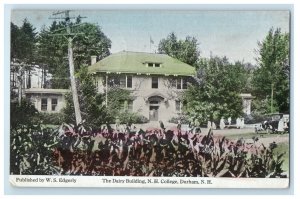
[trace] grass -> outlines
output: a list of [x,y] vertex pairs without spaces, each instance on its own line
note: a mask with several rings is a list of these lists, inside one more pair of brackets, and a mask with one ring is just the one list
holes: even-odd
[[[250,133],[237,134],[225,135],[226,138],[231,139],[240,139],[238,138],[250,139],[254,136],[258,137],[259,139],[268,138],[280,138],[287,137],[290,135],[288,134],[269,134],[265,133],[257,134],[253,132],[248,132]],[[284,153],[282,160],[284,160],[283,165],[282,163],[282,168],[284,172],[289,172],[289,142],[280,142],[282,143],[278,143],[276,148],[274,150],[274,155],[278,155],[282,153]],[[268,146],[267,144],[266,146]]]
[[281,137],[285,137],[290,135],[288,134],[271,134],[263,133],[257,134],[253,132],[248,132],[250,133],[234,134],[224,135],[226,138],[231,139],[240,139],[238,138],[250,139],[255,136],[259,138],[264,138]]
[[289,144],[287,143],[280,143],[276,146],[278,147],[274,149],[274,155],[278,155],[282,153],[285,153],[283,157],[284,162],[283,163],[282,167],[283,171],[289,171]]

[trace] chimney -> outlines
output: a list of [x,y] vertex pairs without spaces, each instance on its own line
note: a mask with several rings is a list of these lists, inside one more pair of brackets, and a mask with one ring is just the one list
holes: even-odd
[[91,56],[91,65],[95,64],[96,62],[96,60],[97,56]]

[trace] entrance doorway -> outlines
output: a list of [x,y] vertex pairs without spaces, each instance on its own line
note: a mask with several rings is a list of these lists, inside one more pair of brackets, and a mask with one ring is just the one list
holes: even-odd
[[163,99],[163,98],[158,96],[154,96],[149,98],[149,120],[152,121],[158,121],[159,119],[159,111],[160,103]]
[[159,106],[151,106],[150,104],[149,110],[150,108],[149,113],[149,117],[150,121],[158,121],[158,112]]

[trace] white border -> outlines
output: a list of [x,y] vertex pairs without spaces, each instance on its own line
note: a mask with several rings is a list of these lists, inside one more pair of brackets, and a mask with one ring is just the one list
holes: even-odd
[[[299,21],[300,18],[299,13],[299,5],[297,0],[248,0],[244,1],[232,0],[231,1],[213,0],[208,1],[190,0],[181,1],[175,0],[171,1],[153,0],[147,0],[142,3],[156,4],[177,3],[182,4],[186,4],[190,3],[195,4],[203,3],[208,4],[224,4],[228,6],[228,4],[294,4],[294,24],[300,24]],[[300,192],[298,187],[299,185],[299,171],[295,169],[294,176],[294,181],[293,185],[295,186],[294,195],[288,195],[282,196],[276,193],[277,192],[261,193],[262,195],[269,194],[271,195],[262,197],[266,198],[298,198]],[[1,3],[1,8],[0,13],[4,13],[4,4],[22,4],[26,3],[41,4],[66,4],[66,1],[52,0],[53,1],[47,0],[42,2],[35,0],[28,1],[16,0],[3,0]],[[77,0],[72,0],[72,3],[81,4],[95,3],[114,4],[133,4],[141,3],[136,0],[135,1],[129,0],[124,1],[120,0],[101,1],[89,0],[81,1]],[[4,182],[7,183],[7,178],[5,182],[2,178],[0,181],[0,196],[7,198],[40,198],[40,196],[12,196],[4,195]],[[296,132],[291,143],[294,147],[294,151],[299,151],[299,143],[300,138],[296,131],[300,128],[295,127],[294,132]],[[299,61],[299,45],[295,45],[294,48],[294,66],[299,66]],[[0,176],[4,176],[4,156],[3,152],[6,151],[1,149],[2,153],[0,156]],[[294,25],[294,44],[299,44],[299,26]],[[294,85],[298,85],[299,82],[298,78],[299,72],[299,67],[294,67],[293,72],[294,77],[293,79]],[[297,110],[299,110],[298,103],[296,103],[293,108],[294,112],[294,121],[299,121],[299,117],[297,114]],[[120,190],[115,191],[114,189],[106,192],[102,189],[98,194],[104,193],[113,194],[120,194]],[[6,118],[9,113],[1,113],[0,127],[4,127],[4,114]],[[253,190],[248,192],[240,192],[240,194],[250,194],[250,196],[243,196],[243,198],[253,198]],[[299,158],[295,156],[294,158],[294,168],[300,168],[299,165]],[[295,89],[293,101],[298,102],[299,100],[299,93]],[[1,47],[0,60],[4,60],[4,46]],[[1,87],[1,96],[5,96],[4,93],[3,77],[2,76]],[[1,97],[1,101],[0,110],[4,110],[4,98]],[[4,29],[4,22],[5,18],[1,16],[0,25]],[[160,194],[171,194],[175,192],[165,190],[167,191],[161,191]],[[222,198],[233,198],[241,196],[228,195],[226,196],[222,196]],[[37,190],[38,194],[48,194],[50,191],[43,193],[43,190]],[[222,194],[235,194],[239,190],[228,192]],[[153,194],[153,192],[136,192],[139,194]],[[1,44],[5,44],[3,34],[0,41]],[[5,75],[3,67],[0,67],[0,73]],[[0,139],[4,141],[4,134],[0,133]],[[219,195],[219,190],[209,194]],[[53,198],[53,196],[41,196],[44,198]],[[84,196],[72,196],[72,198],[81,198]],[[204,196],[207,198],[215,198],[215,196]],[[72,194],[72,190],[69,189],[67,194]],[[89,190],[85,190],[84,194],[89,194]],[[27,192],[23,190],[26,195],[31,193]],[[188,192],[184,192],[184,194],[191,194]],[[54,189],[51,194],[55,194]],[[182,198],[180,193],[178,197]],[[294,140],[295,144],[292,144]],[[35,194],[32,191],[31,194]],[[201,195],[201,192],[197,193]],[[278,196],[274,196],[275,193]],[[148,196],[142,196],[146,198]],[[2,35],[4,31],[1,32]]]
[[33,175],[10,175],[10,182],[13,186],[22,187],[120,187],[143,188],[232,188],[260,188],[258,189],[266,188],[271,189],[288,188],[289,184],[289,178],[221,178],[187,177],[140,177],[118,176],[55,176]]

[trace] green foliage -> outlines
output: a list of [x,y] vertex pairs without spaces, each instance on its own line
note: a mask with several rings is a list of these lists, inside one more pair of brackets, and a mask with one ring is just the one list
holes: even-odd
[[122,124],[141,124],[149,122],[149,119],[142,115],[137,114],[139,113],[134,113],[126,111],[122,112],[120,112],[117,117],[119,120],[121,125]]
[[54,157],[54,150],[58,143],[58,133],[55,129],[49,128],[43,128],[39,125],[35,125],[30,127],[26,124],[24,127],[17,129],[11,130],[10,139],[10,174],[19,175],[57,175],[59,172],[59,168],[57,168],[53,165]]
[[64,117],[63,113],[47,113],[39,112],[39,113],[35,115],[35,116],[32,120],[32,121],[34,124],[55,125],[59,125],[63,123],[64,121]]
[[[109,115],[107,114],[107,110],[104,104],[104,98],[103,94],[97,93],[93,77],[89,73],[88,75],[87,67],[82,67],[77,74],[78,78],[80,82],[78,92],[79,95],[80,109],[82,116],[85,125],[92,129],[96,129],[101,128],[101,125],[107,123],[109,119]],[[64,121],[68,123],[75,123],[75,118],[74,107],[71,93],[67,93],[65,97],[66,101],[66,106],[63,110],[64,116]]]
[[[271,98],[269,96],[264,99],[257,98],[253,100],[251,105],[252,107],[252,112],[257,112],[257,113],[262,115],[267,114],[269,114],[271,109]],[[279,112],[279,108],[276,101],[273,101],[273,113]]]
[[[188,150],[186,147],[187,152],[184,156],[184,161],[174,154],[180,154],[183,149],[173,144],[168,143],[172,150],[168,153],[156,152],[162,155],[166,159],[172,160],[171,164],[157,164],[157,167],[149,166],[149,161],[145,161],[132,153],[128,153],[128,158],[137,165],[144,165],[145,168],[144,175],[149,176],[151,172],[153,176],[179,176],[188,172],[190,162],[197,168],[192,175],[204,177],[223,177],[246,178],[270,178],[279,177],[283,178],[287,177],[282,168],[285,154],[277,151],[278,146],[276,142],[270,143],[268,147],[258,143],[258,138],[253,136],[252,143],[245,142],[242,138],[237,140],[230,140],[224,137],[214,136],[211,131],[205,135],[188,135],[195,150]],[[79,126],[75,127],[65,124],[59,130],[50,128],[43,128],[39,125],[31,128],[22,128],[11,131],[10,144],[10,173],[17,175],[57,175],[66,174],[71,171],[77,175],[91,175],[89,166],[94,164],[95,153],[103,153],[106,149],[111,147],[113,143],[106,141],[112,139],[113,134],[109,134],[108,137],[103,137],[101,147],[95,151],[92,150],[93,142],[89,142],[94,138],[85,136],[93,133],[86,131]],[[106,167],[107,164],[102,164],[96,165],[102,168],[115,169],[114,165],[118,163],[125,167],[127,163],[125,159],[114,159],[111,163],[112,167]],[[78,167],[85,165],[83,169],[71,168],[75,163],[80,157],[83,163]],[[144,144],[142,148],[147,151],[152,149],[153,145],[149,144]],[[186,138],[182,137],[176,142],[182,143]],[[150,140],[152,136],[144,136],[144,140]],[[133,144],[131,142],[124,142],[125,146]],[[158,162],[161,156],[157,156],[154,162]],[[78,141],[83,142],[81,147],[77,143]],[[130,150],[129,147],[124,147],[124,150]],[[146,153],[146,157],[150,159],[150,155]],[[177,139],[173,136],[172,142]],[[134,146],[131,150],[137,150]],[[99,131],[100,134],[107,133]]]
[[289,88],[290,90],[289,81],[290,74],[289,47],[289,33],[281,33],[280,29],[275,29],[271,28],[268,34],[263,41],[258,43],[258,50],[259,56],[257,60],[259,67],[254,71],[254,75],[252,83],[254,88],[254,95],[260,100],[268,99],[267,101],[271,100],[271,96],[273,91],[273,111],[269,106],[267,112],[275,112],[276,108],[280,112],[289,112]]
[[269,119],[269,116],[263,115],[259,113],[252,111],[253,112],[249,115],[245,114],[243,117],[244,119],[244,123],[247,124],[251,124],[260,123],[264,121]]
[[[169,141],[164,142],[165,147],[168,149],[168,153],[164,153],[160,150],[156,151],[157,156],[153,158],[148,152],[141,159],[139,155],[136,156],[135,150],[139,151],[140,146],[142,150],[151,151],[154,146],[158,147],[162,146],[159,141],[156,145],[141,143],[138,148],[134,147],[129,151],[134,153],[128,153],[127,158],[121,158],[117,155],[107,155],[106,157],[100,157],[96,154],[103,154],[105,150],[114,144],[108,141],[115,138],[112,133],[102,139],[101,147],[97,150],[91,150],[90,146],[83,147],[75,146],[73,156],[66,159],[70,162],[63,162],[66,166],[60,165],[62,173],[70,172],[71,163],[75,162],[80,157],[82,165],[92,165],[94,160],[87,157],[93,157],[98,156],[98,160],[102,158],[103,162],[110,160],[112,156],[117,157],[110,162],[110,167],[105,166],[108,164],[97,164],[97,170],[92,167],[84,166],[80,169],[71,168],[74,175],[103,175],[102,168],[106,168],[110,175],[120,175],[120,173],[113,172],[117,168],[121,170],[127,170],[145,168],[139,173],[134,173],[131,175],[158,176],[179,176],[218,177],[249,178],[286,178],[287,176],[282,168],[284,161],[284,153],[274,153],[278,145],[274,142],[267,147],[258,143],[259,138],[253,137],[253,143],[247,143],[242,138],[237,140],[230,140],[224,137],[214,136],[210,130],[207,135],[188,135],[191,142],[188,147],[193,146],[190,150],[187,147],[181,148],[187,138],[181,137],[181,140],[171,132],[165,133],[166,137],[171,136]],[[60,142],[67,141],[67,143],[60,143],[64,145],[74,146],[78,139],[78,135],[81,139],[92,132],[84,132],[77,128],[73,128],[68,125],[66,129],[68,129],[64,137]],[[149,136],[151,130],[141,135],[145,141],[151,142],[153,135]],[[116,149],[114,154],[123,154],[123,152]],[[132,142],[124,142],[124,146],[132,145]],[[74,139],[74,135],[67,133],[68,132],[75,132],[77,138]],[[128,159],[135,164],[127,165]],[[123,150],[129,150],[130,147],[124,147]],[[177,144],[174,144],[174,141],[178,139]],[[149,164],[150,157],[153,161]],[[85,144],[90,145],[88,140]],[[155,167],[149,166],[154,163]],[[177,154],[183,155],[180,158]],[[58,158],[56,164],[59,165]],[[101,134],[106,132],[97,132]],[[171,161],[166,163],[165,160]]]
[[[25,18],[21,27],[16,26],[15,24],[11,23],[11,41],[10,55],[11,61],[13,64],[12,63],[10,71],[18,74],[17,79],[16,81],[19,83],[23,77],[25,70],[29,73],[36,60],[36,34],[35,29],[30,22],[26,19]],[[14,96],[12,95],[12,97],[16,97]],[[12,84],[11,87],[12,89]]]
[[35,29],[30,22],[26,19],[25,18],[21,27],[16,26],[15,24],[11,23],[11,59],[15,59],[22,63],[27,64],[32,64],[35,60],[35,53],[36,45],[35,47],[36,38],[36,34]]
[[[48,68],[50,73],[53,74],[52,85],[53,88],[69,88],[70,82],[69,77],[69,73],[68,60],[66,59],[68,51],[67,40],[62,36],[55,36],[52,34],[66,34],[65,22],[56,22],[55,20],[49,28],[44,27],[40,33],[38,37],[38,43],[39,61],[40,65],[43,65]],[[72,24],[75,28],[72,28],[72,32],[77,33],[84,33],[82,34],[78,34],[73,40],[73,50],[75,71],[79,71],[80,67],[90,65],[91,56],[96,54],[99,61],[110,54],[111,42],[109,38],[102,32],[100,27],[96,25],[88,23],[81,23],[78,19],[77,22]]]
[[189,86],[188,90],[184,94],[184,99],[187,103],[185,107],[185,111],[191,122],[196,122],[205,123],[208,121],[219,121],[223,117],[227,118],[230,117],[236,118],[242,115],[242,100],[239,95],[244,89],[247,82],[247,71],[241,63],[237,62],[234,64],[229,63],[226,58],[213,57],[208,60],[203,58],[198,64],[198,67],[196,81],[197,79],[198,84]]
[[204,145],[202,151],[199,153],[201,154],[200,163],[202,167],[202,176],[211,177],[259,177],[263,178],[270,177],[288,177],[283,174],[282,165],[283,161],[282,158],[284,154],[279,154],[275,157],[273,150],[277,147],[277,143],[271,143],[268,148],[261,144],[257,144],[258,138],[253,138],[253,144],[247,143],[242,139],[238,139],[237,141],[230,141],[224,137],[220,138],[214,137],[209,131],[208,135],[204,136],[201,142]]
[[189,122],[190,122],[188,117],[185,115],[182,114],[176,117],[172,117],[168,122],[172,123],[177,124],[179,120],[181,123],[182,124],[189,124]]
[[112,122],[114,122],[115,118],[121,113],[125,111],[126,111],[125,103],[132,99],[130,95],[131,93],[131,91],[117,87],[113,87],[108,90],[107,97],[108,99],[107,108],[112,119],[113,118],[114,118]]
[[39,54],[37,62],[39,66],[44,68],[48,70],[53,76],[51,83],[52,88],[61,88],[68,89],[70,85],[69,72],[67,56],[67,47],[66,38],[59,36],[53,36],[51,32],[63,27],[60,25],[55,22],[54,21],[49,28],[43,27],[38,36],[37,49]]
[[199,58],[200,52],[198,48],[197,38],[193,37],[187,36],[185,40],[177,40],[177,38],[174,32],[173,32],[168,35],[166,39],[162,39],[159,44],[158,48],[158,52],[166,54],[183,62],[189,64],[193,66],[195,66]]
[[78,70],[80,66],[86,66],[91,64],[91,56],[96,55],[97,55],[97,60],[101,60],[106,57],[110,55],[111,41],[102,31],[100,27],[100,26],[95,25],[90,23],[83,23],[82,25],[78,26],[73,30],[80,33],[84,33],[83,35],[79,35],[75,38],[73,43],[74,57],[75,68]]
[[37,111],[32,103],[26,99],[22,99],[20,106],[19,103],[15,101],[11,101],[10,108],[10,123],[11,129],[17,129],[25,125],[29,126],[29,127],[35,124],[32,120],[38,115],[38,111]]

